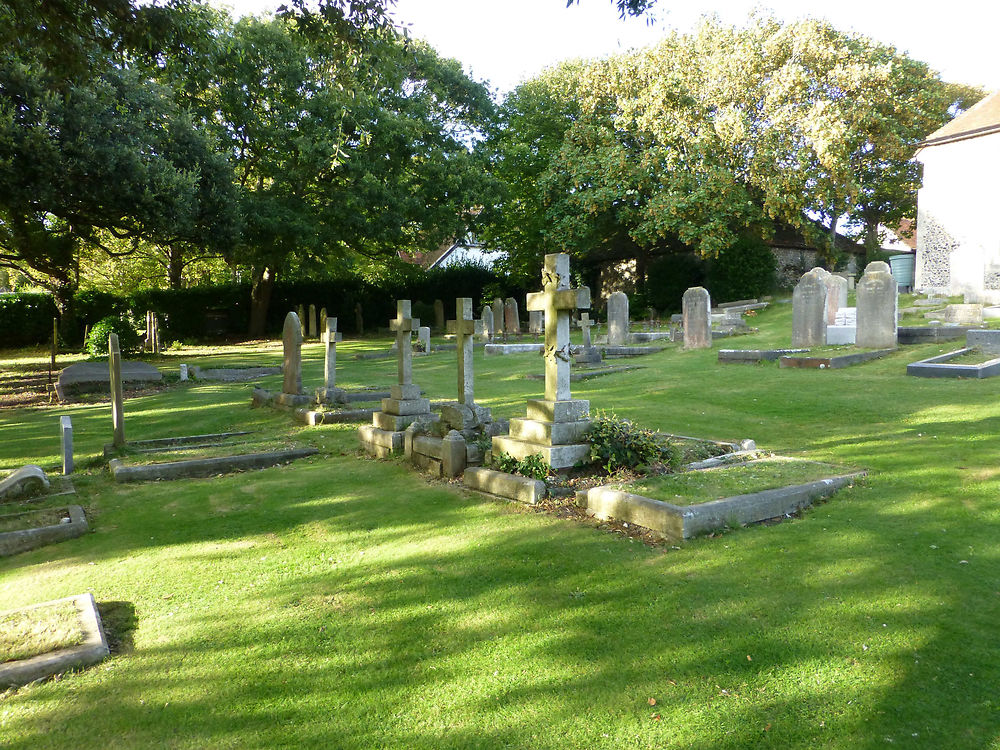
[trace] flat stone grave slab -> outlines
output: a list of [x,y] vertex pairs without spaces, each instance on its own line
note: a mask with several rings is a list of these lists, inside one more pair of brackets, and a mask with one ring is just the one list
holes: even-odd
[[296,420],[310,426],[316,426],[326,424],[362,422],[369,422],[378,408],[345,408],[337,410],[310,409],[302,408],[294,410],[293,415]]
[[966,347],[962,349],[950,352],[913,363],[907,364],[906,375],[929,378],[963,378],[980,379],[1000,375],[1000,355],[993,353],[985,353],[978,349]]
[[[587,380],[605,376],[645,368],[638,366],[616,366],[614,367],[592,368],[577,368],[571,371],[570,376],[570,380],[574,382]],[[525,375],[526,379],[537,380],[544,380],[544,374],[539,374],[534,373]]]
[[544,348],[544,344],[540,343],[493,343],[484,345],[485,356],[493,356],[526,353],[537,353],[542,352]]
[[632,332],[630,335],[630,342],[638,344],[654,341],[669,340],[673,340],[673,333],[670,331],[648,331],[644,332]]
[[756,363],[764,361],[776,361],[782,357],[810,351],[804,348],[789,348],[791,349],[750,350],[722,349],[718,350],[718,362],[723,363]]
[[274,440],[243,441],[223,440],[196,445],[180,445],[151,454],[147,452],[126,449],[126,455],[109,461],[109,468],[116,482],[128,482],[200,478],[241,471],[267,468],[319,453],[317,449]]
[[[164,452],[178,450],[195,450],[207,447],[215,447],[235,438],[246,436],[253,433],[246,431],[239,431],[235,432],[218,433],[140,440],[126,443],[124,450],[134,453],[147,453]],[[105,459],[119,453],[119,449],[112,444],[105,444],[103,452]]]
[[280,374],[282,371],[281,367],[261,367],[204,369],[193,365],[189,369],[192,377],[198,380],[209,380],[225,382],[244,382],[263,377]]
[[87,532],[89,528],[82,508],[78,504],[63,507],[22,511],[13,513],[0,512],[0,556],[8,556],[80,536]]
[[[0,613],[0,629],[15,633],[16,652],[12,647],[10,653],[0,652],[0,688],[15,688],[74,669],[78,669],[98,663],[110,654],[97,606],[92,594],[88,593]],[[39,653],[24,650],[17,636],[20,632],[31,632],[39,623],[48,630],[52,643],[63,643],[67,645]],[[51,622],[63,626],[64,633],[53,634]],[[60,640],[52,635],[64,635]]]
[[[97,362],[80,362],[71,365],[60,372],[55,387],[59,400],[65,400],[67,396],[78,393],[110,391],[110,371],[107,361]],[[144,362],[132,361],[121,361],[121,372],[123,386],[141,387],[162,382],[163,378],[158,369]]]
[[779,368],[830,369],[841,369],[859,364],[883,357],[896,351],[895,349],[881,349],[836,355],[796,356],[784,356],[779,359]]
[[940,325],[936,326],[900,326],[897,330],[897,340],[900,345],[912,345],[960,339],[965,336],[967,332],[973,328],[972,326],[959,326]]
[[[865,475],[864,470],[838,474],[835,467],[829,466],[830,476],[807,482],[699,502],[681,502],[681,495],[673,502],[630,492],[628,485],[606,485],[579,491],[577,501],[591,515],[599,519],[623,521],[646,528],[667,539],[678,541],[727,527],[739,526],[786,517],[837,491]],[[723,467],[666,476],[668,482],[674,478],[686,479],[696,475],[749,467],[757,463],[775,460],[770,458],[745,463],[737,467]]]

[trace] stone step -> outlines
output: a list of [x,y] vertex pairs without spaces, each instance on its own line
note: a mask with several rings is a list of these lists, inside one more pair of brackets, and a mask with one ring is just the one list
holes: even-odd
[[589,400],[575,399],[560,401],[555,401],[539,399],[528,399],[527,404],[527,419],[549,422],[568,422],[586,419],[589,415]]
[[520,440],[548,445],[561,445],[577,443],[584,439],[591,426],[590,420],[582,420],[562,422],[540,421],[542,420],[514,418],[510,420],[510,436]]
[[556,470],[570,468],[579,462],[590,460],[590,444],[548,445],[542,445],[507,436],[498,436],[493,438],[492,448],[494,453],[504,452],[520,460],[535,454],[541,454],[544,461]]

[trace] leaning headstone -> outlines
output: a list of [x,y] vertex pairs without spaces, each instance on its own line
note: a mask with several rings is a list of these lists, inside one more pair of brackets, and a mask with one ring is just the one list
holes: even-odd
[[430,334],[431,330],[429,326],[420,326],[417,330],[417,338],[422,354],[427,355],[431,353],[431,338]]
[[495,336],[495,327],[492,307],[488,304],[483,307],[482,313],[483,331],[484,340],[491,341]]
[[114,333],[109,333],[109,369],[111,398],[112,402],[113,444],[117,449],[125,446],[125,440],[123,406],[124,402],[121,372],[121,360],[118,336]]
[[62,456],[62,474],[67,475],[72,474],[74,469],[73,442],[73,431],[71,418],[69,415],[60,417],[60,437]]
[[504,452],[520,460],[534,454],[541,454],[546,463],[554,469],[567,468],[590,457],[590,446],[584,439],[590,427],[589,401],[572,399],[570,389],[570,311],[590,307],[590,296],[588,288],[570,289],[569,255],[560,253],[546,255],[542,275],[543,291],[527,295],[527,309],[545,311],[545,400],[528,400],[527,419],[511,419],[510,435],[493,437],[494,455]]
[[288,312],[284,323],[282,340],[283,344],[283,384],[282,393],[292,395],[300,395],[302,391],[301,348],[303,338],[301,322],[295,312]]
[[0,500],[8,500],[19,498],[28,497],[39,494],[47,490],[49,486],[49,481],[44,472],[38,465],[25,465],[0,480]]
[[317,337],[317,312],[314,304],[310,304],[309,307],[308,332],[308,336],[311,340]]
[[889,265],[881,261],[876,261],[869,264],[856,288],[857,300],[857,322],[856,345],[862,348],[884,349],[897,346],[898,316],[898,283],[891,273]]
[[607,306],[608,334],[607,342],[609,346],[623,346],[627,343],[629,328],[629,301],[627,296],[624,292],[618,291],[611,294],[608,299]]
[[504,306],[503,302],[500,298],[496,298],[491,304],[494,324],[494,334],[498,337],[506,332],[505,328],[504,313]]
[[828,325],[834,325],[837,313],[837,311],[847,306],[848,290],[848,283],[846,278],[842,276],[831,274],[825,278],[827,286],[826,315],[826,321]]
[[826,344],[826,310],[827,284],[819,269],[814,269],[802,275],[793,292],[793,319],[792,346],[806,348]]
[[528,330],[529,334],[536,336],[541,335],[544,331],[544,317],[542,311],[531,310],[533,311],[529,311],[529,319]]
[[685,349],[694,349],[711,348],[712,344],[711,319],[711,303],[709,291],[703,287],[695,287],[687,289],[682,298],[683,316],[683,337]]
[[444,304],[441,299],[435,299],[433,305],[435,320],[435,326],[436,330],[440,331],[445,329],[445,317]]
[[511,297],[504,300],[504,332],[508,335],[521,335],[518,305],[515,299]]

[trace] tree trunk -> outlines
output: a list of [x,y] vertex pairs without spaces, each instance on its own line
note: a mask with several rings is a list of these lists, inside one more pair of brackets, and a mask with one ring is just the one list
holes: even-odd
[[839,217],[833,214],[835,210],[831,209],[831,214],[829,234],[829,248],[828,265],[832,266],[828,270],[833,271],[833,262],[837,255],[837,247],[836,243],[837,233],[837,221]]
[[251,303],[248,335],[253,339],[264,339],[267,315],[276,275],[275,270],[266,267],[254,268],[252,272]]
[[168,251],[168,284],[170,289],[180,289],[182,285],[183,261],[183,251],[171,247]]

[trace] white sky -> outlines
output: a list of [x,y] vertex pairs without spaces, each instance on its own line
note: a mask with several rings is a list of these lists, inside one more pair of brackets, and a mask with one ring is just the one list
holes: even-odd
[[[644,17],[621,21],[611,0],[580,0],[580,4],[567,8],[564,0],[397,0],[394,16],[414,36],[426,39],[440,54],[460,60],[472,75],[504,93],[547,66],[567,58],[599,56],[656,42],[670,28],[689,31],[703,14],[717,14],[724,22],[742,25],[750,11],[757,7],[771,10],[779,19],[789,21],[804,17],[823,17],[842,30],[852,30],[892,45],[938,70],[947,81],[980,85],[992,90],[1000,89],[1000,45],[996,42],[1000,23],[1000,4],[993,0],[954,0],[925,5],[934,9],[933,15],[920,10],[926,3],[910,0],[747,0],[659,0],[653,11],[653,25]],[[274,10],[280,0],[211,0],[232,8],[237,14]]]

